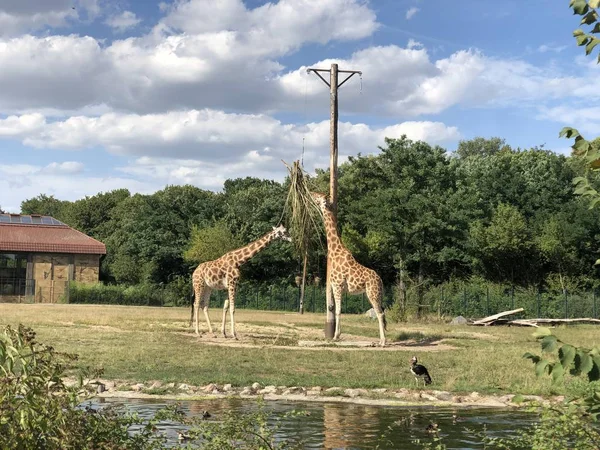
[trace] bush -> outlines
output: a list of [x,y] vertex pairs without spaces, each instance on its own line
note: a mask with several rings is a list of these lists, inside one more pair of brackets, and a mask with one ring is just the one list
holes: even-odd
[[[7,326],[0,335],[0,449],[79,449],[112,450],[120,449],[151,450],[165,448],[168,443],[165,436],[156,428],[160,421],[166,420],[182,424],[188,429],[185,439],[189,442],[185,448],[266,450],[303,448],[302,444],[276,437],[279,426],[277,420],[273,425],[273,417],[260,401],[256,411],[240,413],[228,412],[213,421],[207,421],[202,417],[186,417],[178,405],[159,410],[151,419],[144,419],[117,409],[105,408],[98,410],[81,407],[82,402],[92,396],[94,385],[84,383],[84,378],[95,377],[100,373],[80,369],[76,374],[79,381],[74,385],[67,385],[64,380],[77,360],[77,356],[57,352],[51,347],[38,343],[32,330],[21,325],[16,330]],[[303,414],[295,411],[289,414]]]
[[[91,449],[160,449],[165,442],[163,437],[154,431],[154,421],[144,423],[134,415],[120,415],[112,410],[94,411],[77,407],[90,391],[83,381],[84,377],[92,375],[89,371],[78,372],[79,382],[73,386],[67,386],[63,379],[76,360],[76,356],[56,352],[53,348],[36,342],[35,333],[30,329],[19,325],[17,330],[7,326],[0,335],[0,448],[25,449],[61,449],[66,448]],[[140,427],[136,433],[130,434],[129,430],[134,424]]]

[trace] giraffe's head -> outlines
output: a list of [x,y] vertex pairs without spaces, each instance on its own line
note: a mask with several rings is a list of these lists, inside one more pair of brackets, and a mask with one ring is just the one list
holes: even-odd
[[291,242],[292,240],[288,233],[286,229],[283,225],[281,225],[277,227],[273,227],[273,239],[280,239],[285,240]]
[[323,194],[314,192],[310,192],[313,199],[320,208],[324,209],[328,207],[327,195]]

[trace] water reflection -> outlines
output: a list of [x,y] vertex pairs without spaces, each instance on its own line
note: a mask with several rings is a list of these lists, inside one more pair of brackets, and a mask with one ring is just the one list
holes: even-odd
[[[414,442],[417,438],[427,442],[433,438],[427,429],[432,423],[437,425],[437,435],[443,437],[448,448],[458,450],[484,448],[464,428],[481,432],[485,428],[490,436],[510,437],[535,420],[535,416],[522,411],[489,409],[454,409],[429,407],[381,407],[341,403],[312,403],[274,401],[266,403],[266,407],[277,418],[293,410],[306,410],[309,415],[289,416],[281,420],[276,438],[301,440],[307,449],[371,449],[377,447],[388,450],[418,449],[422,447]],[[187,414],[199,416],[206,410],[216,419],[225,411],[232,409],[242,413],[256,409],[256,402],[240,399],[212,399],[208,400],[179,402]],[[104,404],[123,406],[145,418],[150,418],[161,408],[174,402],[165,400],[117,399],[98,399],[90,403],[95,407],[100,407]],[[173,423],[161,423],[160,430],[166,431],[173,444],[177,446],[177,431],[182,429],[181,425]]]

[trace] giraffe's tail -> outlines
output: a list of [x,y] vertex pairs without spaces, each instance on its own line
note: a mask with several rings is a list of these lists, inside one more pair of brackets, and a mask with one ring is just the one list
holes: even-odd
[[385,313],[385,309],[382,304],[381,308],[382,312],[383,322],[384,331],[387,331],[387,321]]

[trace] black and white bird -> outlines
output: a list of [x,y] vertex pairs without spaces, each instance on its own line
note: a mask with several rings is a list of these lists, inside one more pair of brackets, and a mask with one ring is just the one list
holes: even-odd
[[410,369],[411,373],[415,376],[415,381],[418,386],[419,379],[423,379],[424,383],[424,386],[432,383],[432,380],[429,374],[427,368],[422,365],[417,363],[417,359],[415,355],[411,359],[411,365]]

